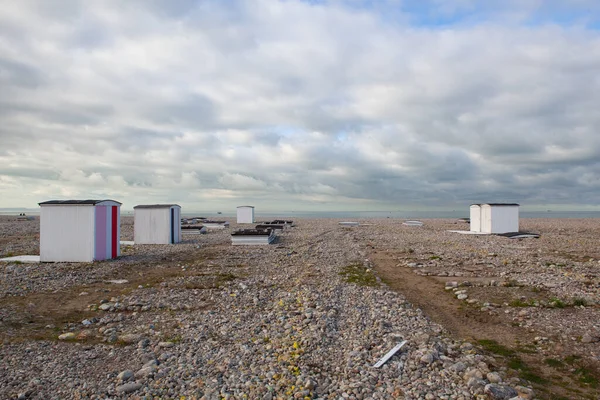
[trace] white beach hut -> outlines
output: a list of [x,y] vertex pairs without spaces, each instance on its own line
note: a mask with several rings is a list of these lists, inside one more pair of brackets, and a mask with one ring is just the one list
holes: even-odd
[[138,205],[134,207],[134,243],[139,244],[172,244],[181,242],[181,207],[176,204],[156,204],[154,205]]
[[40,262],[91,262],[95,260],[100,260],[116,258],[120,255],[120,209],[121,203],[111,200],[53,200],[39,203],[41,208],[40,217]]
[[255,222],[254,217],[254,207],[252,206],[240,206],[238,207],[237,208],[237,223],[240,224],[251,224]]
[[[471,231],[486,233],[506,233],[519,231],[519,204],[513,203],[486,203],[471,206]],[[477,205],[480,211],[477,219]]]

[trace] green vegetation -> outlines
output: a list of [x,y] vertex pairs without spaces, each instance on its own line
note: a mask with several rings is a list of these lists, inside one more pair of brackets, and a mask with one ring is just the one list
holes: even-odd
[[572,302],[573,306],[586,306],[587,304],[587,303],[586,299],[582,298],[574,298]]
[[379,285],[375,276],[370,269],[365,268],[363,265],[357,264],[353,264],[343,268],[339,275],[342,276],[345,282],[350,283],[356,284],[360,286],[368,286],[375,287]]
[[429,259],[432,260],[441,260],[441,257],[436,255],[432,255],[434,256],[430,256]]
[[509,306],[514,307],[530,307],[535,306],[535,300],[531,299],[527,301],[524,301],[520,299],[514,299],[516,300],[512,300],[509,304]]
[[479,340],[478,343],[486,350],[500,356],[507,358],[507,366],[512,369],[518,371],[521,378],[537,384],[544,384],[548,382],[546,379],[539,375],[519,357],[516,351],[504,346],[493,340]]
[[552,358],[548,358],[544,360],[545,364],[552,367],[556,369],[561,369],[565,367],[564,363],[560,360]]
[[551,298],[550,300],[550,304],[552,307],[559,308],[563,308],[566,306],[564,302],[560,299],[558,298]]

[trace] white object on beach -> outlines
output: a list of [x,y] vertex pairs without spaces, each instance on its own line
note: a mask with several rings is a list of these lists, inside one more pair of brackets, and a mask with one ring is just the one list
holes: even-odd
[[231,234],[232,245],[267,245],[272,243],[275,239],[275,231],[271,229],[266,230],[252,229],[245,230],[240,230],[235,232]]
[[120,256],[120,209],[121,203],[113,200],[51,200],[40,203],[40,256],[41,262],[89,262],[116,258]]
[[255,219],[254,218],[254,206],[238,206],[237,209],[237,223],[240,224],[250,224],[254,223]]
[[402,225],[409,226],[423,226],[423,222],[415,220],[413,220],[403,221]]
[[405,340],[398,344],[392,349],[383,357],[375,364],[373,366],[374,368],[378,368],[385,364],[390,358],[404,346],[407,342],[406,340]]
[[358,226],[360,225],[359,222],[347,221],[343,221],[345,222],[339,222],[339,225],[346,226]]
[[134,241],[138,244],[173,244],[181,242],[181,207],[176,204],[154,204],[152,205],[138,205],[134,207]]
[[128,246],[132,246],[136,243],[133,241],[120,241],[120,245]]
[[519,231],[519,204],[513,203],[486,203],[482,204],[472,204],[470,207],[470,230],[475,232],[494,233],[506,233]]
[[38,255],[23,255],[19,256],[16,256],[4,258],[0,258],[0,262],[12,262],[33,263],[40,263],[40,256]]
[[109,280],[105,281],[108,283],[117,284],[125,284],[129,282],[128,280],[124,279],[116,279],[114,280]]
[[448,230],[448,232],[455,233],[470,235],[490,235],[490,233],[484,232],[469,231],[457,230]]

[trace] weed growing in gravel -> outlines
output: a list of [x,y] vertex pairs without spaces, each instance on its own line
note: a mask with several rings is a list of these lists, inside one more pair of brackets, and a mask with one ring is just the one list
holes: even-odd
[[550,299],[550,304],[552,307],[559,308],[563,308],[566,306],[564,302],[561,299],[557,298],[554,298]]
[[561,369],[565,366],[563,362],[560,360],[552,358],[548,358],[544,360],[545,363],[550,366],[557,369]]
[[356,284],[360,286],[368,286],[375,287],[379,285],[372,271],[359,264],[353,264],[343,268],[339,275],[343,277],[344,281],[348,283],[352,283]]
[[493,340],[479,340],[478,342],[485,350],[507,358],[507,366],[510,368],[518,371],[520,377],[533,383],[542,384],[547,383],[546,379],[538,375],[519,357],[515,351],[504,346]]
[[520,299],[514,299],[516,300],[512,300],[509,304],[509,306],[514,307],[530,307],[535,306],[535,300],[531,299],[527,301],[524,301]]
[[573,306],[586,306],[587,304],[587,303],[586,299],[582,298],[574,298],[572,302]]
[[436,255],[431,256],[429,259],[432,260],[441,260],[441,257]]

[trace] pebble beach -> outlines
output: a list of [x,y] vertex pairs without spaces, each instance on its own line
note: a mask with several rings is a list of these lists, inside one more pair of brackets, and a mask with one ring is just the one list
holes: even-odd
[[[119,259],[90,263],[53,263],[31,264],[0,262],[0,399],[468,399],[599,398],[597,374],[600,358],[600,222],[581,219],[521,219],[521,230],[539,233],[540,239],[512,239],[496,236],[461,235],[448,230],[468,230],[468,224],[454,219],[423,219],[423,226],[404,226],[400,219],[361,219],[358,227],[343,227],[338,219],[297,219],[294,227],[280,231],[274,244],[263,246],[232,246],[230,234],[240,226],[227,217],[231,228],[184,236],[182,244],[122,246]],[[16,217],[0,216],[0,257],[39,254],[39,219],[18,222]],[[121,217],[121,240],[133,240],[133,217]],[[379,369],[373,365],[403,340],[407,343]],[[415,282],[411,296],[400,289],[408,282]],[[451,322],[436,317],[436,312],[444,314]],[[488,334],[490,323],[499,327]]]

